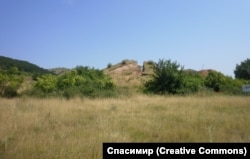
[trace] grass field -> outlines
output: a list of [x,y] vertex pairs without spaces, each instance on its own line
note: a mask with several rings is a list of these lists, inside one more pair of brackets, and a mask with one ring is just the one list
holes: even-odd
[[111,99],[84,99],[77,98],[68,100],[59,98],[49,99],[20,98],[10,99],[0,99],[0,159],[33,159],[40,158],[44,159],[69,158],[86,158],[93,159],[95,158],[102,159],[102,143],[105,142],[250,142],[250,98],[238,96],[190,96],[183,97],[169,96],[157,96],[135,95],[136,96]]

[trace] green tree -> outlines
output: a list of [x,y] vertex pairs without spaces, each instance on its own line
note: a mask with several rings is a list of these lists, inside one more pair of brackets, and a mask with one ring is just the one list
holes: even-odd
[[154,65],[154,72],[152,80],[146,82],[144,86],[145,86],[146,92],[151,92],[159,94],[166,94],[166,93],[170,94],[174,94],[179,93],[179,92],[183,85],[183,78],[184,80],[183,71],[183,66],[181,66],[175,62],[170,61],[172,60],[167,60],[161,59]]
[[243,79],[250,80],[250,59],[246,59],[245,61],[241,62],[241,64],[237,64],[236,67],[235,72],[234,70],[235,76],[235,77],[239,79]]
[[71,70],[70,72],[66,72],[65,74],[58,76],[57,81],[57,87],[59,90],[63,90],[68,88],[73,87],[75,86],[76,82],[77,71],[75,70]]
[[21,86],[24,80],[22,75],[18,75],[19,73],[17,68],[13,67],[10,71],[2,70],[0,70],[0,96],[7,97],[13,97],[17,95],[18,95],[18,90]]
[[201,76],[196,73],[192,73],[186,72],[184,74],[183,86],[181,90],[181,93],[187,94],[191,93],[195,93],[203,89],[201,88],[204,88],[204,83],[205,79]]
[[110,63],[108,63],[107,68],[111,68],[112,66],[112,64]]
[[47,75],[44,75],[40,77],[37,78],[37,83],[35,84],[35,88],[38,89],[42,90],[45,93],[49,93],[57,91],[57,80],[56,76],[49,74],[45,74]]
[[89,96],[93,97],[101,95],[99,96],[111,95],[115,87],[114,83],[112,82],[110,77],[106,76],[102,71],[92,68],[80,66],[77,66],[76,68],[63,74],[58,76],[50,75],[50,74],[39,77],[38,78],[35,88],[41,90],[43,93],[40,95],[46,95],[46,96],[51,94],[54,95],[63,96],[67,98],[73,97],[76,96]]
[[209,73],[205,80],[205,84],[208,88],[212,88],[215,92],[219,92],[224,84],[225,84],[225,80],[226,80],[224,75],[222,73],[213,71],[211,72],[209,72]]

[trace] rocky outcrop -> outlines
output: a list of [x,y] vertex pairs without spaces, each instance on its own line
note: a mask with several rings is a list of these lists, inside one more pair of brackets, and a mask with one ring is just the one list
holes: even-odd
[[[108,75],[113,78],[114,82],[118,85],[123,86],[137,86],[143,83],[143,81],[150,79],[154,72],[153,73],[154,62],[152,61],[147,61],[143,62],[143,66],[138,65],[137,61],[133,60],[123,60],[123,61],[119,63],[112,66],[111,64],[108,68],[104,69],[104,73]],[[215,71],[216,70],[209,69],[197,71],[192,69],[186,69],[183,71],[187,72],[200,75],[204,77],[206,77],[211,71]]]
[[210,71],[211,72],[216,72],[216,70],[210,69],[206,69],[198,71],[198,74],[204,77],[207,77]]
[[105,72],[108,74],[123,74],[125,73],[126,74],[135,72],[133,73],[141,73],[141,69],[139,65],[138,66],[137,61],[129,60],[125,60],[127,61],[122,61],[122,62],[110,67],[108,70],[107,68]]
[[143,64],[143,66],[138,65],[137,61],[131,60],[123,60],[123,61],[115,65],[109,67],[104,70],[104,73],[112,77],[116,84],[122,86],[136,86],[140,85],[142,80],[143,80],[142,75],[149,75],[152,71],[150,73],[150,68],[145,61]]

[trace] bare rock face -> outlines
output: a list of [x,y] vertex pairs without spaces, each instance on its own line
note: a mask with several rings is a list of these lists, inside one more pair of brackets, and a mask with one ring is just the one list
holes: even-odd
[[144,61],[143,63],[143,67],[142,74],[143,76],[148,75],[153,75],[153,71],[154,63],[153,61]]
[[207,77],[210,71],[211,72],[216,72],[216,70],[210,69],[204,69],[206,70],[202,70],[198,71],[198,74],[204,77]]
[[127,74],[135,72],[135,73],[139,73],[141,72],[140,68],[137,63],[137,61],[133,61],[128,60],[124,61],[111,67],[108,72],[108,74],[122,74],[127,73]]
[[[150,79],[154,73],[153,68],[154,70],[154,64],[156,64],[152,61],[145,61],[143,62],[143,66],[138,65],[137,61],[133,60],[124,60],[119,63],[109,67],[103,70],[105,74],[109,75],[117,85],[122,86],[127,86],[132,87],[141,85],[144,82]],[[208,76],[209,72],[215,71],[216,70],[209,69],[197,71],[192,69],[186,69],[183,71],[192,73],[197,74],[204,77]]]
[[140,83],[140,78],[142,73],[142,69],[141,68],[138,64],[137,61],[131,60],[123,60],[123,61],[104,70],[104,73],[112,77],[115,83],[122,86],[132,85],[130,86],[137,85]]
[[150,61],[145,61],[143,62],[143,66],[138,65],[137,61],[131,60],[123,60],[123,61],[104,70],[105,73],[109,75],[116,74],[130,74],[147,75],[152,75],[153,73],[153,68],[154,62]]

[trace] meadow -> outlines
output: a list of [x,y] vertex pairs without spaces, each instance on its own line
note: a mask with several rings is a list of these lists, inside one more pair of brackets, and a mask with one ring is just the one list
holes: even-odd
[[0,98],[0,159],[28,159],[85,158],[89,159],[102,158],[102,143],[105,142],[250,142],[250,100],[249,96],[231,96],[221,95],[199,96],[158,96],[154,95],[150,96],[140,94],[128,97],[95,99],[81,98],[68,99],[60,98],[54,98],[42,99],[27,97],[8,99],[4,98]]

